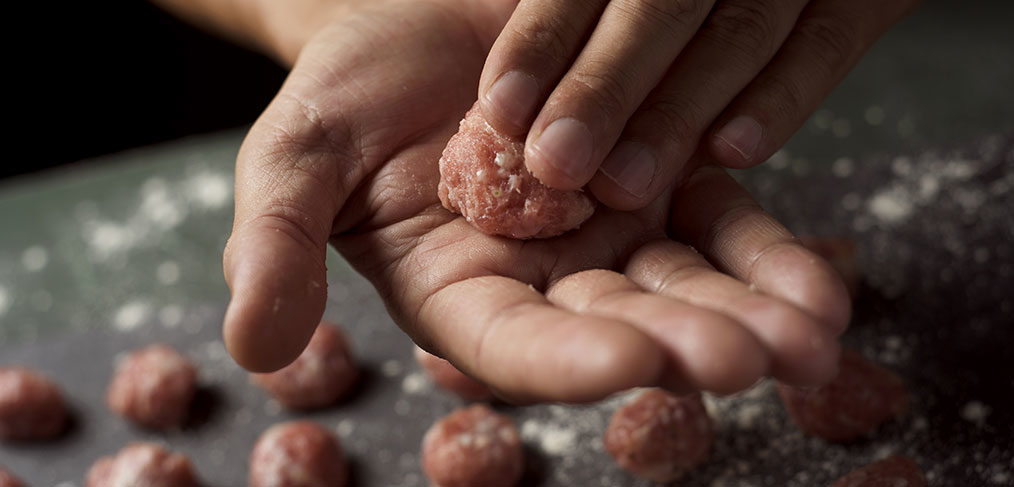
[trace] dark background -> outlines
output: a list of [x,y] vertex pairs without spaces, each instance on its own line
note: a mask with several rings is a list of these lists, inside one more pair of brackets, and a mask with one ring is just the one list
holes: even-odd
[[8,40],[8,51],[14,53],[15,63],[8,66],[10,127],[6,134],[14,152],[23,156],[9,157],[0,167],[0,178],[188,135],[251,123],[267,105],[287,72],[269,59],[190,26],[143,0],[104,0],[100,2],[30,2],[8,18],[11,28],[24,21],[14,38]]

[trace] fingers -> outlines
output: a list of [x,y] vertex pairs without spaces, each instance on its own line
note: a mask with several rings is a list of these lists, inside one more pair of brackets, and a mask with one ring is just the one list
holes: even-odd
[[662,353],[652,339],[629,325],[612,319],[582,315],[553,306],[544,296],[522,282],[500,276],[486,276],[459,281],[433,292],[419,309],[418,323],[426,332],[426,345],[470,375],[488,384],[506,398],[518,402],[544,401],[588,402],[628,388],[653,385],[660,375],[664,361]]
[[335,148],[335,140],[342,132],[341,128],[307,115],[315,112],[306,108],[309,100],[295,98],[293,89],[281,93],[251,129],[237,159],[234,227],[224,253],[224,273],[232,294],[224,323],[224,339],[229,352],[240,365],[252,371],[264,372],[278,369],[295,359],[308,341],[323,312],[326,299],[325,251],[334,218],[351,182],[353,171],[338,175],[343,163],[349,164]]
[[793,235],[759,206],[748,193],[723,170],[709,164],[696,170],[673,197],[670,230],[705,255],[718,269],[755,286],[764,293],[781,298],[793,304],[824,325],[831,333],[840,334],[846,327],[851,315],[848,293],[840,278],[827,262],[803,247]]
[[[770,374],[784,383],[800,386],[821,384],[831,379],[836,372],[839,349],[833,335],[826,327],[791,304],[764,294],[752,291],[746,284],[730,276],[715,271],[703,256],[687,246],[668,240],[660,240],[646,245],[632,255],[624,273],[646,290],[708,310],[734,320],[743,330],[753,334],[756,342],[763,344],[764,353],[770,356]],[[740,360],[740,355],[713,355],[713,357],[736,357],[735,361]]]
[[820,102],[838,83],[879,36],[917,4],[916,0],[885,2],[873,0],[826,0],[810,2],[777,55],[741,93],[713,124],[707,144],[712,155],[722,165],[739,168],[749,167],[764,161],[788,140]]
[[547,292],[547,298],[554,303],[581,313],[615,319],[631,324],[656,340],[668,357],[668,366],[660,381],[661,385],[678,393],[705,390],[720,393],[732,393],[749,387],[768,372],[768,353],[759,341],[740,324],[726,316],[700,307],[646,292],[621,274],[605,270],[590,270],[570,275],[557,283]]
[[[526,143],[525,159],[528,169],[545,184],[559,189],[570,190],[581,188],[592,178],[616,141],[627,121],[669,68],[672,62],[697,30],[707,14],[712,2],[703,0],[614,0],[608,4],[597,26],[580,54],[552,92],[531,127]],[[651,153],[634,150],[629,154],[631,170],[626,178],[630,191],[639,196],[646,195],[658,165]]]
[[628,210],[642,207],[677,180],[687,161],[696,150],[700,139],[717,116],[771,59],[791,30],[807,0],[727,0],[718,3],[661,81],[630,118],[618,140],[589,184],[589,188],[602,203],[617,209]]

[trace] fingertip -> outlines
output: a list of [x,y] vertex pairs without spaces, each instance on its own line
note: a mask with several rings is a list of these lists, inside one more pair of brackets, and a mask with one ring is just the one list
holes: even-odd
[[536,112],[541,95],[541,90],[537,79],[532,75],[516,70],[512,70],[501,75],[484,93],[480,93],[479,100],[479,106],[485,120],[495,129],[506,134],[520,137],[524,136]]
[[838,273],[823,259],[801,245],[792,244],[773,250],[761,265],[771,267],[771,273],[758,269],[755,275],[763,278],[765,282],[758,283],[763,291],[785,298],[825,325],[833,336],[837,336],[844,332],[851,318],[851,301],[848,290]]
[[524,154],[527,169],[542,183],[552,188],[564,191],[570,191],[582,188],[595,175],[598,165],[593,162],[594,150],[592,133],[585,123],[573,117],[561,117],[542,129],[537,128],[538,120],[528,136]]
[[724,167],[736,169],[744,169],[752,167],[762,161],[759,153],[764,135],[763,127],[752,117],[741,115],[731,119],[718,129],[712,132],[708,142],[710,152],[715,161]]
[[326,276],[322,257],[315,256],[283,232],[265,228],[258,228],[235,235],[230,241],[225,262],[232,296],[226,312],[223,327],[223,336],[227,350],[239,365],[252,372],[269,372],[280,369],[296,359],[309,341],[323,313],[326,300]]

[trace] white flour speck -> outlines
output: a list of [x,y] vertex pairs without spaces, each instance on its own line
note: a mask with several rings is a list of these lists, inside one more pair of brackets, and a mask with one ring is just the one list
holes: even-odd
[[834,161],[831,168],[832,174],[840,178],[846,178],[853,174],[855,167],[855,163],[851,158],[843,157]]
[[405,376],[402,382],[402,389],[404,393],[415,394],[424,392],[429,388],[430,384],[424,373],[420,372],[415,372]]
[[886,114],[883,108],[876,105],[872,105],[865,110],[864,117],[865,121],[872,126],[879,126],[886,120]]
[[871,213],[881,221],[885,223],[898,223],[903,221],[911,215],[913,210],[913,203],[909,194],[904,188],[897,186],[880,192],[872,197],[868,202],[868,208]]
[[223,174],[207,172],[201,172],[189,178],[185,183],[184,189],[188,198],[198,206],[207,209],[215,209],[220,208],[229,202],[232,192],[232,186],[230,178]]
[[182,320],[183,316],[183,311],[181,306],[177,305],[167,305],[159,310],[159,319],[162,325],[167,328],[174,328],[178,326]]
[[960,414],[963,419],[969,422],[974,423],[980,427],[984,425],[991,411],[990,407],[978,401],[973,400],[966,403],[962,408]]
[[389,359],[391,360],[384,361],[381,366],[381,371],[384,376],[390,378],[395,377],[401,374],[403,370],[402,365],[400,361],[393,359]]
[[161,284],[168,285],[175,284],[179,280],[181,272],[178,264],[174,261],[169,261],[161,262],[156,269],[156,277]]
[[48,252],[44,247],[38,246],[30,246],[22,254],[21,261],[24,268],[30,272],[36,272],[45,268],[48,263]]
[[547,454],[557,456],[572,452],[575,446],[576,432],[572,429],[552,424],[544,423],[533,419],[529,419],[522,424],[521,433],[522,437],[528,441],[533,441],[537,443],[541,451]]
[[402,399],[395,401],[394,408],[395,413],[401,416],[407,416],[411,411],[411,405],[408,400]]
[[11,300],[7,291],[5,287],[0,286],[0,317],[7,312]]
[[113,324],[116,329],[122,331],[129,331],[135,329],[143,323],[147,318],[150,312],[150,306],[146,301],[135,300],[122,305],[116,312],[113,320]]
[[356,425],[354,421],[349,419],[342,419],[337,425],[335,429],[336,433],[342,438],[347,438],[355,431]]

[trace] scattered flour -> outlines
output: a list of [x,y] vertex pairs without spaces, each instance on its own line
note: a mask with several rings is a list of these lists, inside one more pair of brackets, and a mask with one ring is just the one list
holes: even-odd
[[352,420],[347,418],[340,421],[335,428],[335,431],[342,439],[350,437],[356,428],[356,423]]
[[169,260],[170,261],[165,261],[158,265],[156,269],[156,277],[159,282],[164,285],[171,285],[176,283],[179,281],[181,273],[179,265],[175,261]]
[[381,365],[381,372],[384,376],[388,378],[392,378],[400,375],[403,371],[403,367],[400,361],[393,359],[384,361]]
[[522,424],[521,431],[521,437],[527,441],[534,442],[538,445],[540,450],[547,454],[557,456],[567,454],[574,451],[577,432],[573,429],[559,425],[543,422],[533,419],[529,419]]
[[409,394],[419,394],[431,389],[431,385],[427,377],[424,373],[416,371],[405,376],[402,382],[402,391]]
[[181,306],[177,305],[166,305],[159,310],[159,319],[162,325],[167,328],[176,328],[181,322],[183,318],[183,310]]
[[49,259],[48,252],[44,247],[38,246],[30,246],[22,254],[21,261],[24,268],[29,272],[37,272],[43,269],[47,266]]
[[205,209],[219,209],[228,203],[232,194],[232,182],[231,178],[223,174],[202,171],[190,176],[182,185],[188,200],[198,207]]
[[966,403],[962,408],[960,414],[963,419],[967,421],[975,424],[980,427],[984,426],[991,411],[990,407],[978,401],[973,400]]
[[134,300],[126,303],[119,308],[115,313],[113,320],[113,324],[116,329],[120,331],[130,331],[139,327],[148,317],[151,311],[151,305],[145,301],[139,300]]

